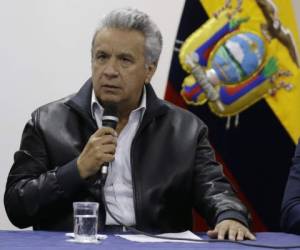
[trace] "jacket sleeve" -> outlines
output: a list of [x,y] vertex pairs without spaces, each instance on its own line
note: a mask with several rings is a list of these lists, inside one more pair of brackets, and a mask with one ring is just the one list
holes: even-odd
[[208,140],[207,126],[203,125],[199,134],[195,162],[195,175],[193,185],[194,194],[193,192],[194,207],[205,219],[210,227],[214,227],[216,223],[226,219],[232,219],[240,221],[243,225],[249,226],[249,221],[250,217],[246,208],[237,197],[232,187],[223,173],[222,166],[216,161],[214,152]]
[[295,153],[293,160],[293,163],[289,175],[283,198],[281,212],[281,225],[283,230],[287,232],[292,233],[300,234],[300,140],[299,141]]
[[83,183],[80,177],[77,169],[75,160],[69,162],[62,166],[51,166],[48,158],[47,151],[42,135],[39,131],[36,124],[37,115],[33,113],[32,118],[26,125],[23,132],[21,143],[20,150],[15,153],[14,158],[14,162],[8,176],[4,198],[5,209],[10,220],[17,227],[23,228],[35,225],[41,219],[49,215],[53,210],[58,209],[66,202],[71,199],[72,193],[76,191]]

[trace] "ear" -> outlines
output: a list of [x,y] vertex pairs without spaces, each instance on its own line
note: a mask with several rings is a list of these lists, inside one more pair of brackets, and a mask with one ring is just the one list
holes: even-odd
[[155,63],[150,63],[152,64],[147,64],[145,65],[146,69],[145,84],[147,84],[151,82],[152,77],[154,74],[156,70],[157,66]]

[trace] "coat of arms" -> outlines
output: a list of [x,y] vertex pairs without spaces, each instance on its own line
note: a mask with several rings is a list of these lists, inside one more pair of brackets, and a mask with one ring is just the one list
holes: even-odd
[[261,11],[262,16],[259,22],[242,11],[243,1],[239,0],[234,8],[231,1],[226,1],[223,7],[215,12],[211,18],[187,38],[180,48],[179,59],[182,67],[189,75],[183,80],[181,94],[186,102],[191,105],[203,105],[207,102],[212,112],[219,116],[228,118],[227,126],[230,127],[230,117],[235,116],[237,125],[239,113],[246,109],[267,95],[273,96],[279,91],[292,91],[294,85],[289,80],[293,72],[276,56],[274,41],[276,40],[286,52],[296,68],[300,66],[299,55],[291,32],[283,26],[278,16],[278,10],[272,0],[256,0],[256,5]]

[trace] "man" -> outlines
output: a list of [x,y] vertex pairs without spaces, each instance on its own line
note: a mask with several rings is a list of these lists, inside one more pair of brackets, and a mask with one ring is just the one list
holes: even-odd
[[293,159],[293,164],[290,171],[285,191],[283,199],[281,212],[282,212],[281,220],[281,224],[284,231],[291,233],[300,234],[300,139],[296,148],[295,155]]
[[[227,236],[232,240],[255,239],[248,229],[248,214],[245,208],[235,196],[230,184],[226,181],[220,165],[215,161],[213,151],[207,139],[207,128],[196,116],[157,98],[149,83],[156,69],[162,46],[162,39],[160,31],[147,15],[137,10],[129,9],[114,10],[103,18],[94,36],[92,44],[92,78],[86,82],[77,94],[41,107],[35,111],[24,129],[20,150],[15,154],[15,161],[8,178],[5,196],[5,206],[8,215],[13,224],[19,227],[33,226],[34,229],[51,230],[72,230],[72,201],[98,201],[103,209],[98,185],[94,185],[103,164],[109,162],[109,172],[104,188],[104,193],[109,210],[126,225],[133,225],[142,230],[157,232],[183,231],[192,228],[192,207],[196,208],[206,219],[209,225],[215,229],[208,231],[210,237],[222,239]],[[117,108],[119,121],[116,130],[102,126],[103,109],[112,103]],[[104,231],[117,226],[116,222],[107,212]]]

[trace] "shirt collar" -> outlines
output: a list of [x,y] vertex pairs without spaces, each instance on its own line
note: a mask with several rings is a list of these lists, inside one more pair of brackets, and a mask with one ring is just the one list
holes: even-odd
[[[93,119],[97,120],[96,119],[96,113],[97,111],[97,116],[102,117],[103,115],[104,109],[102,105],[99,102],[95,94],[95,92],[93,88],[92,87],[91,105],[91,111]],[[144,85],[143,91],[142,98],[139,106],[134,110],[131,112],[135,112],[140,111],[141,113],[141,118],[142,118],[145,112],[146,108],[146,88]]]
[[96,119],[95,115],[97,108],[100,112],[100,116],[102,117],[104,109],[96,97],[94,89],[92,88],[91,104],[91,111],[93,119]]

